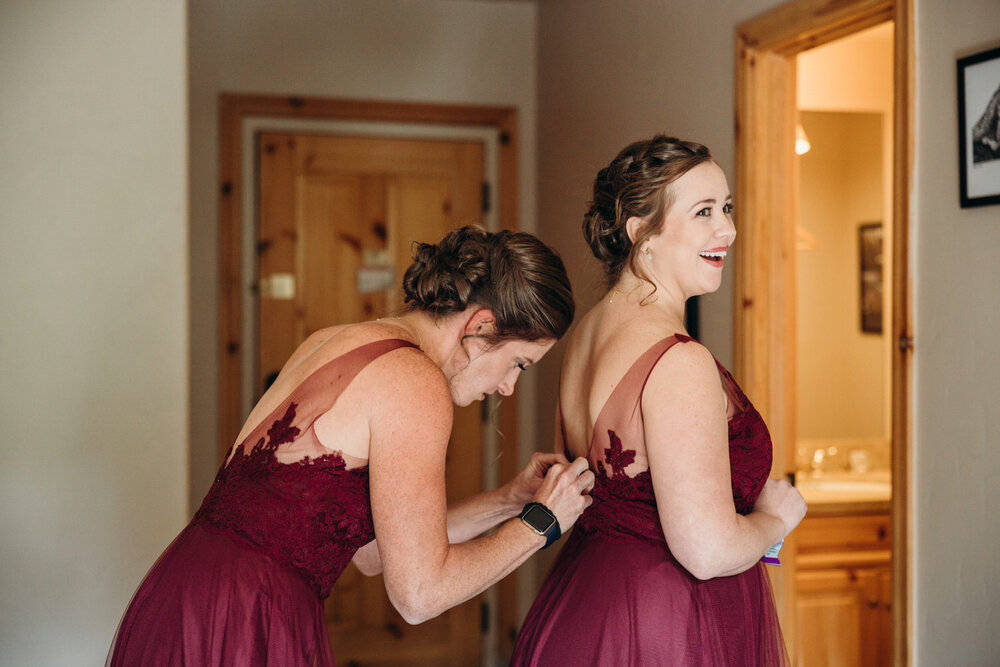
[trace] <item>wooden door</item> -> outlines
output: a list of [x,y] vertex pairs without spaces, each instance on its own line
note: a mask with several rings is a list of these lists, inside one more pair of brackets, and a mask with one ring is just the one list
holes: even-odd
[[[482,222],[483,144],[476,142],[261,133],[258,142],[259,175],[259,227],[257,236],[259,300],[257,372],[258,392],[300,342],[319,328],[391,315],[402,309],[401,278],[410,262],[413,241],[436,242],[455,226]],[[475,598],[437,618],[415,627],[406,624],[388,601],[381,577],[364,578],[352,564],[342,575],[326,605],[328,625],[338,665],[477,665],[480,661],[480,598]],[[482,489],[482,425],[479,405],[456,409],[452,442],[448,451],[446,481],[449,501],[475,494]]]

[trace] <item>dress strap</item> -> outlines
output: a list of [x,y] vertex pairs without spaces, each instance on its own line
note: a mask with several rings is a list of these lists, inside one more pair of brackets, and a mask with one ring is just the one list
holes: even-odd
[[251,445],[262,437],[270,426],[289,413],[290,407],[294,405],[294,425],[304,432],[321,415],[329,410],[352,381],[366,366],[379,357],[394,350],[405,347],[420,348],[412,342],[402,339],[381,339],[350,350],[321,365],[300,383],[243,441],[244,445]]
[[293,401],[299,405],[298,418],[308,424],[331,408],[344,390],[367,365],[384,354],[403,347],[418,347],[405,339],[382,339],[355,348],[322,365],[293,390],[286,402]]
[[616,430],[620,436],[631,436],[625,431],[641,431],[641,397],[648,378],[659,359],[676,344],[695,340],[682,334],[675,334],[662,339],[654,344],[636,360],[615,387],[595,421],[590,447],[591,455],[595,445],[606,441],[608,429]]

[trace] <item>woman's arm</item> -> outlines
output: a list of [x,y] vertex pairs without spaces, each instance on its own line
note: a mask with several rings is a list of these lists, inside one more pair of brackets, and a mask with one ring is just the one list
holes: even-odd
[[728,427],[725,398],[716,364],[708,350],[695,342],[675,345],[655,366],[644,389],[642,405],[647,451],[660,520],[670,551],[695,578],[703,579],[736,574],[752,567],[769,548],[790,532],[805,514],[805,504],[799,493],[785,482],[769,481],[753,512],[745,516],[737,513],[733,502],[729,458]]
[[[370,365],[372,386],[379,388],[378,400],[372,402],[369,460],[370,496],[378,549],[389,599],[408,623],[423,622],[478,594],[516,568],[544,544],[544,539],[517,519],[507,520],[488,536],[458,544],[449,543],[445,489],[445,455],[451,428],[452,407],[450,390],[439,369],[421,354],[401,352],[392,363],[377,360]],[[570,465],[552,464],[532,498],[552,510],[564,531],[568,530],[591,501],[586,492],[593,486],[593,476],[582,459]]]
[[503,522],[518,516],[525,504],[531,502],[542,483],[548,470],[555,464],[568,465],[569,461],[564,456],[550,453],[535,453],[525,468],[516,476],[506,484],[494,490],[486,491],[450,505],[448,509],[447,530],[450,544],[461,543],[479,536]]
[[[475,495],[449,505],[447,516],[447,529],[449,544],[461,543],[479,536],[503,522],[519,515],[525,504],[532,501],[548,470],[554,464],[569,465],[564,455],[535,453],[525,468],[513,479],[501,487]],[[358,550],[352,560],[364,576],[371,576],[383,572],[375,540]]]

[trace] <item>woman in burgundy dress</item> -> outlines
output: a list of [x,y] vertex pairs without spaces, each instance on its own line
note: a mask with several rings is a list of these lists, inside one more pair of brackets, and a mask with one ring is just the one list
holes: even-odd
[[512,664],[540,666],[778,665],[788,663],[762,556],[794,528],[806,512],[801,495],[784,481],[769,480],[772,446],[764,422],[730,376],[707,349],[686,335],[683,315],[687,298],[719,289],[725,257],[736,236],[727,179],[704,146],[659,135],[626,147],[596,178],[592,204],[583,222],[585,236],[607,274],[610,290],[580,322],[568,344],[561,377],[558,452],[588,458],[596,477],[592,505],[585,511],[553,567],[522,627]]
[[[404,279],[405,298],[411,309],[400,317],[321,330],[308,338],[294,353],[251,414],[195,518],[165,551],[140,585],[122,619],[108,659],[109,665],[333,665],[321,602],[352,557],[366,574],[382,571],[390,601],[408,622],[419,623],[483,591],[572,525],[588,504],[593,478],[583,458],[571,464],[561,455],[538,456],[509,484],[448,509],[445,497],[445,455],[452,424],[453,405],[467,405],[495,392],[509,396],[522,370],[540,359],[571,324],[575,305],[561,259],[532,235],[466,228],[452,231],[437,245],[420,244]],[[555,519],[530,523],[514,518],[530,500],[534,513]],[[543,535],[536,528],[554,523]]]

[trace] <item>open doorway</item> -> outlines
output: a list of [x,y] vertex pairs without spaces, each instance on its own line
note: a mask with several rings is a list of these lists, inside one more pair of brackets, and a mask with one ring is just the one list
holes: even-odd
[[891,652],[891,409],[892,382],[888,342],[891,284],[892,199],[892,87],[893,23],[887,22],[799,54],[796,59],[797,83],[796,169],[798,173],[795,264],[795,476],[810,509],[796,539],[794,590],[797,629],[796,662],[800,666],[889,664]]
[[[774,476],[827,476],[805,522],[786,540],[785,566],[773,573],[779,611],[794,664],[906,664],[908,648],[907,474],[909,450],[909,354],[911,339],[907,262],[910,131],[911,14],[909,2],[842,2],[835,7],[813,0],[796,0],[740,25],[737,30],[737,198],[740,208],[741,251],[737,277],[735,373],[769,424],[775,444]],[[884,96],[883,102],[850,107],[801,104],[800,93],[815,83],[819,95],[844,100],[836,81],[864,79],[874,65],[870,53],[851,65],[841,52],[828,60],[842,70],[807,73],[823,47],[837,49],[852,38],[870,42],[875,34],[889,47],[884,83],[870,91]],[[796,156],[796,137],[807,139],[811,130],[815,153]],[[851,367],[837,354],[864,357],[867,362]],[[839,184],[839,191],[815,187],[816,180]],[[843,330],[817,319],[817,313],[832,316]],[[870,474],[884,461],[884,480]],[[830,221],[821,219],[822,208],[833,210]],[[850,292],[833,290],[848,284]]]

